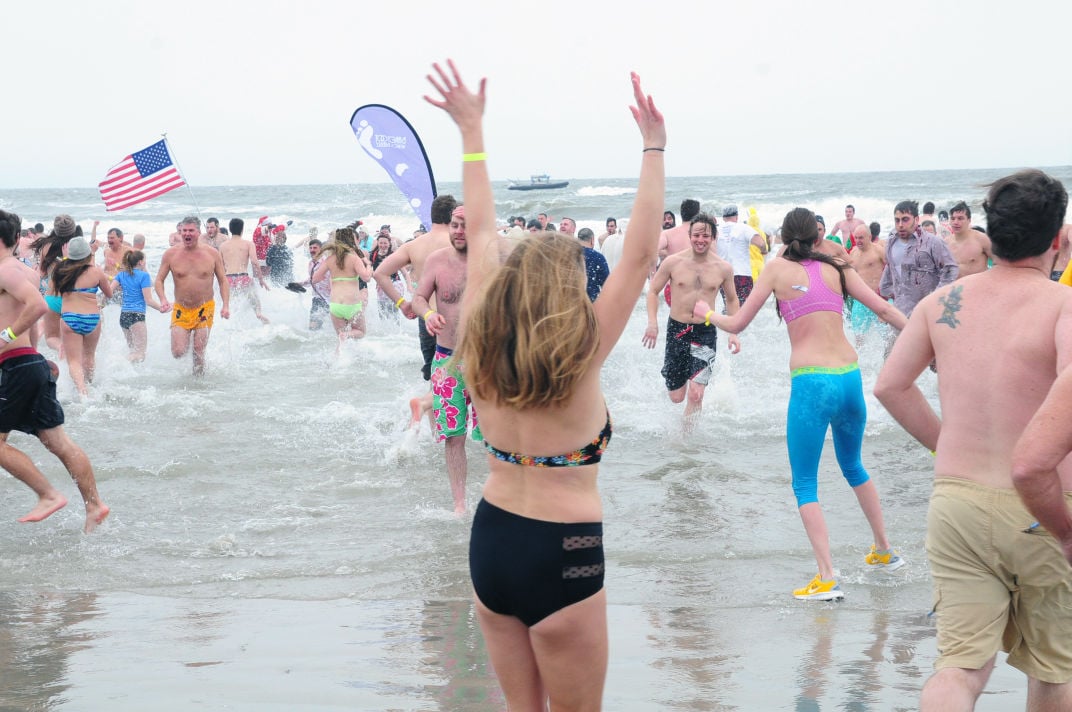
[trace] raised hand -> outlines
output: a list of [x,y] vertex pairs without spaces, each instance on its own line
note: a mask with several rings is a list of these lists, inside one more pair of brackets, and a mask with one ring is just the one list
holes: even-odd
[[642,134],[644,148],[665,148],[666,140],[666,133],[664,119],[660,111],[656,108],[652,97],[643,93],[639,76],[634,72],[631,77],[636,105],[629,107]]
[[437,100],[425,94],[424,99],[434,106],[442,109],[448,113],[463,132],[469,129],[479,128],[484,110],[486,96],[485,92],[486,78],[480,80],[479,91],[475,94],[465,86],[452,60],[447,59],[447,65],[450,72],[449,76],[438,63],[432,65],[439,79],[431,74],[427,75],[427,79],[435,88],[443,99]]

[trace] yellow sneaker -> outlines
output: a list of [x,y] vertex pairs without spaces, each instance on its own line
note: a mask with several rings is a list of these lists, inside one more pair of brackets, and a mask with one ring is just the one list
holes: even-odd
[[865,562],[871,566],[888,571],[893,571],[898,569],[905,565],[905,561],[893,549],[882,551],[877,550],[873,543],[869,554],[865,558]]
[[807,586],[793,591],[794,597],[801,600],[817,600],[821,601],[836,600],[840,600],[844,598],[844,594],[839,587],[835,578],[827,581],[822,581],[818,573]]

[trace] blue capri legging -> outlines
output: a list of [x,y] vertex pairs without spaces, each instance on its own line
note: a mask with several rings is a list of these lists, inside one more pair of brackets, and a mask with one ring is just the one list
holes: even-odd
[[817,501],[817,480],[819,464],[827,429],[831,426],[837,461],[844,477],[853,488],[869,481],[869,476],[861,461],[861,451],[866,419],[866,407],[863,396],[862,381],[858,365],[854,363],[847,366],[833,368],[819,367],[805,367],[792,370],[791,393],[787,416],[787,443],[792,476],[793,489],[799,506]]

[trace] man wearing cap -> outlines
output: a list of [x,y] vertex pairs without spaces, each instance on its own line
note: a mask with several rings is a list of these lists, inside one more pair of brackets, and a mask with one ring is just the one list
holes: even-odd
[[750,250],[751,245],[755,245],[762,255],[767,255],[768,245],[761,235],[749,225],[738,222],[738,207],[732,204],[723,208],[723,224],[716,245],[717,254],[733,266],[735,290],[740,304],[744,303],[753,289]]
[[18,520],[25,523],[41,521],[65,506],[68,500],[54,487],[27,456],[8,442],[8,436],[13,429],[36,436],[50,453],[58,457],[76,483],[85,503],[86,517],[83,532],[90,533],[108,516],[110,509],[100,500],[91,463],[82,449],[72,441],[63,429],[64,413],[56,397],[55,381],[58,370],[32,347],[28,335],[31,327],[48,309],[37,287],[36,275],[13,257],[20,221],[17,215],[0,210],[0,324],[8,325],[0,333],[0,466],[33,490],[39,501],[32,510]]
[[[172,353],[175,358],[181,358],[190,350],[191,340],[193,344],[193,375],[204,375],[205,353],[214,317],[213,280],[217,281],[222,303],[220,314],[225,319],[230,317],[229,307],[230,289],[221,255],[218,251],[200,242],[200,219],[190,215],[180,222],[181,244],[170,248],[164,253],[154,286],[163,312],[173,308],[171,321]],[[165,296],[164,281],[169,273],[173,276],[175,304],[171,304]]]

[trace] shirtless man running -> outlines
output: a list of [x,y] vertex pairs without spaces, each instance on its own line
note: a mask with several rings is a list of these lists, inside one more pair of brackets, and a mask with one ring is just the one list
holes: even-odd
[[[856,247],[849,256],[849,262],[867,285],[878,294],[881,277],[886,264],[885,246],[872,240],[872,231],[867,225],[861,222],[851,234]],[[851,323],[859,347],[863,337],[879,321],[875,313],[859,301],[852,300]]]
[[226,278],[233,297],[245,292],[258,320],[266,324],[270,322],[262,313],[261,304],[250,273],[251,268],[261,288],[268,290],[267,284],[258,266],[255,244],[243,238],[244,222],[241,218],[232,218],[229,223],[230,238],[222,242],[218,248],[223,261]]
[[[230,316],[229,306],[230,290],[220,252],[200,242],[200,218],[189,216],[180,223],[181,244],[170,248],[164,252],[154,287],[163,312],[173,307],[171,323],[172,353],[175,358],[181,358],[190,350],[191,336],[193,344],[193,374],[198,376],[204,373],[206,351],[215,311],[213,280],[218,282],[222,304],[220,315],[226,319]],[[169,273],[173,276],[175,303],[171,304],[165,296],[164,283]]]
[[85,503],[86,515],[84,533],[90,533],[108,516],[110,508],[100,500],[91,463],[83,450],[73,442],[63,429],[64,413],[56,397],[56,376],[58,370],[31,346],[28,334],[30,328],[48,309],[37,287],[37,278],[13,257],[20,223],[19,216],[0,210],[0,323],[9,325],[0,334],[0,466],[33,490],[38,497],[37,505],[17,521],[26,523],[41,521],[65,506],[68,500],[55,488],[27,456],[8,442],[10,431],[17,430],[33,435],[53,454],[58,457],[76,483]]
[[[420,346],[424,360],[421,372],[425,381],[430,380],[431,366],[435,351],[435,340],[426,330],[424,320],[397,289],[390,276],[410,265],[411,289],[416,287],[423,274],[426,260],[432,252],[451,245],[450,227],[452,212],[457,208],[457,202],[452,195],[440,195],[433,201],[431,209],[431,231],[405,243],[380,263],[373,276],[379,289],[390,298],[408,319],[418,318]],[[430,305],[435,305],[434,299]]]
[[[667,324],[666,349],[662,372],[671,402],[679,403],[688,398],[685,408],[685,428],[689,430],[702,406],[703,394],[711,376],[716,355],[717,335],[715,327],[696,319],[691,311],[700,298],[713,304],[720,288],[725,296],[727,314],[735,314],[740,306],[734,286],[734,273],[732,265],[718,256],[714,247],[717,229],[713,218],[702,213],[693,216],[691,222],[681,224],[689,230],[690,246],[685,250],[666,257],[650,281],[647,302],[648,324],[641,343],[648,348],[655,348],[658,335],[658,310],[659,294],[668,284],[672,292],[671,309]],[[737,335],[729,335],[728,342],[731,353],[739,353],[740,345]]]
[[[462,298],[466,286],[467,246],[463,205],[452,211],[450,226],[450,246],[435,251],[426,257],[419,283],[414,293],[412,309],[423,314],[428,332],[436,339],[435,356],[431,378],[433,397],[433,418],[437,440],[445,442],[445,456],[455,513],[462,514],[466,511],[465,492],[467,461],[465,450],[465,437],[468,425],[472,424],[472,438],[477,441],[482,440],[475,412],[472,408],[461,369],[452,357],[458,338]],[[436,298],[436,309],[429,307],[433,293]]]
[[950,223],[952,235],[946,238],[946,243],[959,267],[958,279],[985,271],[988,267],[988,262],[992,260],[991,241],[987,235],[971,227],[971,212],[969,206],[961,200],[950,209]]

